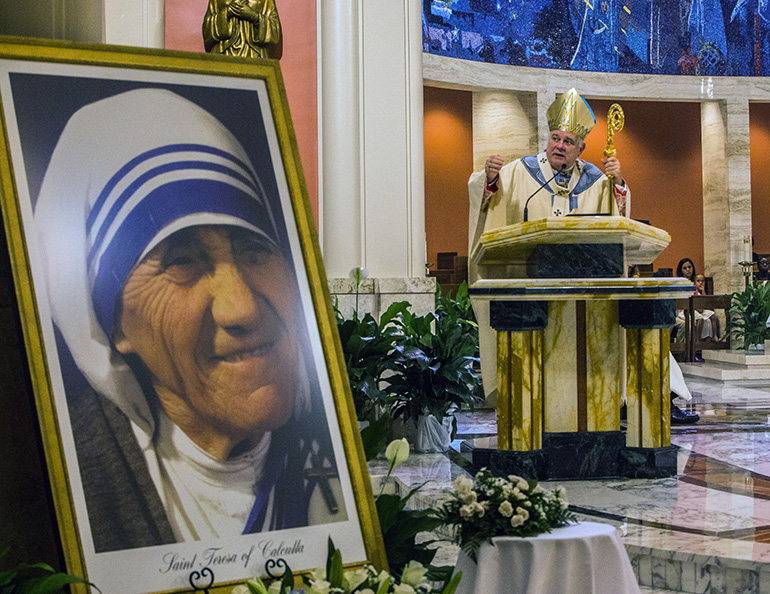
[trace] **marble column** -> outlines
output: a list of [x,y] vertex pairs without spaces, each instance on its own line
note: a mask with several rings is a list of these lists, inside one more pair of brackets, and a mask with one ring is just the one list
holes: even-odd
[[541,329],[531,331],[497,331],[498,368],[497,372],[498,394],[497,406],[498,414],[498,448],[502,450],[529,451],[541,449],[543,444],[543,377],[542,362],[543,350]]
[[103,0],[104,28],[103,43],[154,48],[163,48],[165,41],[164,11],[165,5],[163,0],[133,0],[129,2],[122,0]]
[[668,344],[670,339],[669,328],[627,328],[627,427],[626,442],[628,447],[651,449],[670,447],[670,389]]
[[544,430],[548,433],[587,431],[615,431],[619,429],[620,396],[623,392],[624,366],[623,332],[618,323],[618,310],[616,301],[588,300],[549,302],[549,322],[544,331],[543,344],[544,393],[549,396],[544,401]]
[[328,277],[346,277],[351,268],[366,265],[362,237],[362,134],[360,98],[358,93],[360,74],[359,8],[356,3],[345,0],[330,0],[319,4],[319,52],[320,56],[319,95],[320,116],[319,127],[320,143],[319,234]]
[[32,2],[10,2],[0,3],[0,34],[6,34],[90,43],[102,43],[154,48],[164,48],[164,0],[133,0],[129,2],[122,0],[36,0]]
[[749,98],[732,98],[719,101],[704,101],[701,105],[701,132],[702,142],[703,188],[704,243],[705,274],[714,278],[715,293],[729,293],[743,288],[743,277],[739,261],[751,259],[751,203],[749,125]]
[[435,280],[426,276],[426,254],[424,192],[422,37],[420,3],[403,0],[384,3],[347,0],[324,0],[319,6],[320,74],[319,78],[320,142],[319,238],[332,294],[349,309],[355,289],[347,279],[350,270],[358,266],[366,267],[370,274],[372,294],[370,311],[377,317],[392,301],[405,300],[411,303],[415,312],[434,309]]
[[104,35],[103,0],[36,0],[32,2],[0,2],[0,34],[95,43],[104,43]]
[[325,265],[329,278],[345,278],[352,267],[365,266],[373,277],[405,278],[425,276],[424,175],[422,77],[422,41],[420,4],[415,2],[362,3],[351,0],[326,0],[319,4],[321,73],[319,83],[321,111],[321,159],[320,234]]

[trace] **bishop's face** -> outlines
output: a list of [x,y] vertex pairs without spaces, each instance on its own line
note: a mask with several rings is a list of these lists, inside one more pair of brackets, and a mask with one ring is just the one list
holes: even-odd
[[577,159],[582,153],[585,147],[585,142],[576,135],[572,133],[559,130],[554,130],[550,132],[548,144],[546,150],[546,155],[551,166],[555,170],[559,170],[563,168],[570,169],[574,164]]
[[291,417],[299,384],[298,309],[297,290],[289,263],[273,243],[251,231],[234,227],[209,225],[189,228],[171,235],[148,253],[132,272],[124,286],[115,344],[120,353],[137,355],[148,369],[155,389],[169,417],[198,445],[219,459],[226,459],[234,447],[248,439],[256,443],[264,433],[280,427]]

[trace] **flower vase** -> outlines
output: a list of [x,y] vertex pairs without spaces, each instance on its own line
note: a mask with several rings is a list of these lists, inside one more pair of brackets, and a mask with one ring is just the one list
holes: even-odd
[[440,421],[434,416],[428,413],[424,413],[417,418],[414,444],[416,452],[427,453],[442,453],[447,451],[450,445],[453,422],[453,414],[448,414]]

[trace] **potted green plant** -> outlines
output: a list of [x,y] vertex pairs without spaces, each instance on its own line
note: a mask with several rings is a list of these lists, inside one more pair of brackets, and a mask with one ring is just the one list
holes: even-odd
[[758,345],[764,345],[764,341],[770,338],[770,329],[767,328],[766,323],[770,314],[770,283],[760,282],[754,282],[747,285],[743,292],[736,292],[731,295],[731,305],[729,311],[730,318],[727,329],[734,344],[740,344],[743,350],[756,349]]
[[[32,564],[21,563],[7,569],[0,569],[0,594],[62,594],[70,590],[64,588],[70,584],[90,584],[95,590],[100,591],[96,586],[77,576],[69,574],[57,572],[48,564],[39,562]],[[0,550],[0,563],[10,551],[10,547]]]
[[369,312],[360,317],[358,312],[354,310],[352,318],[346,320],[336,308],[336,319],[357,416],[360,421],[373,421],[385,406],[387,401],[387,391],[383,383],[383,376],[394,368],[396,359],[394,348],[399,332],[398,328],[391,323],[396,316],[408,310],[409,306],[408,302],[398,302],[391,305],[381,317],[379,323]]
[[463,307],[450,297],[438,294],[436,312],[420,316],[408,311],[400,312],[392,321],[402,331],[394,350],[398,355],[394,374],[387,378],[391,412],[394,418],[402,418],[416,424],[415,449],[419,451],[445,451],[448,447],[452,426],[453,412],[462,408],[472,409],[481,398],[479,377],[472,369],[473,363],[478,361],[478,334],[475,322],[462,315]]

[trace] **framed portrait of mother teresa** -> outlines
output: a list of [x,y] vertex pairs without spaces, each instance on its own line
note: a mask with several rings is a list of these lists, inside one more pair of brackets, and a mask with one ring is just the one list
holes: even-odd
[[0,38],[0,93],[3,139],[0,149],[1,204],[33,384],[68,570],[86,578],[102,591],[135,594],[202,589],[223,592],[253,576],[280,573],[283,561],[297,573],[325,565],[329,537],[341,549],[345,563],[386,562],[327,287],[278,62],[109,47],[77,47]]

